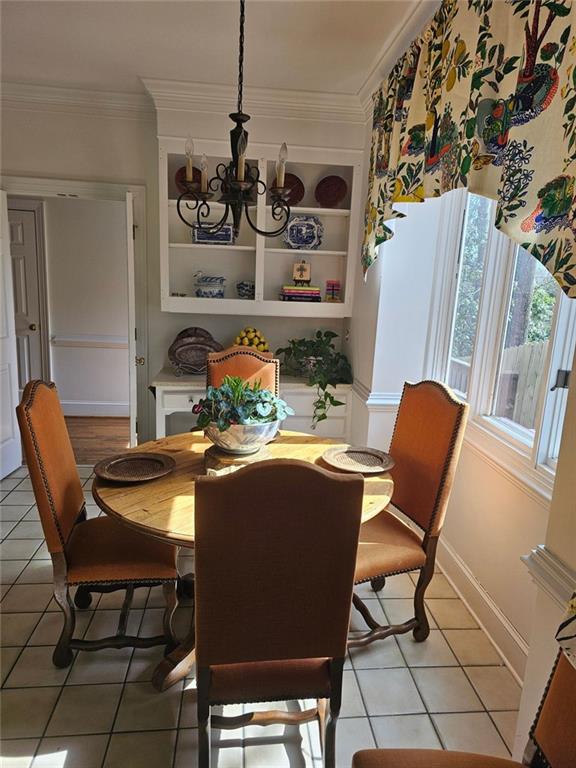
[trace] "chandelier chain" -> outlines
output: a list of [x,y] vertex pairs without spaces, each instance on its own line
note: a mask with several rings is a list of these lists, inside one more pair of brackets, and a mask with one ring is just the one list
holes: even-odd
[[244,33],[245,11],[245,0],[240,0],[240,22],[239,45],[238,74],[238,99],[237,110],[240,114],[242,111],[243,83],[244,46]]

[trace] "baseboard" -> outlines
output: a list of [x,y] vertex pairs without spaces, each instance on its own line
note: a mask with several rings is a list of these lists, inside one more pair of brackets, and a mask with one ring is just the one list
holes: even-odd
[[437,560],[448,580],[502,656],[506,664],[521,686],[524,675],[529,646],[497,605],[489,594],[475,578],[473,574],[465,563],[448,543],[440,538],[437,553]]
[[105,402],[83,401],[70,401],[65,400],[61,401],[64,416],[109,417],[129,417],[129,403],[125,402]]

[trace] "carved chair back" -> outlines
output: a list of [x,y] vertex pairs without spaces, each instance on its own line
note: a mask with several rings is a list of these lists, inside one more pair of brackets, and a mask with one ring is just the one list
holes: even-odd
[[51,554],[63,552],[73,527],[84,507],[84,496],[66,424],[55,385],[41,380],[35,380],[28,383],[23,392],[22,399],[16,410],[21,433],[24,451],[47,545]]
[[262,353],[242,347],[234,346],[220,352],[209,353],[207,357],[207,385],[217,387],[221,385],[225,376],[237,376],[251,383],[260,382],[262,388],[272,391],[275,395],[279,395],[279,360],[271,357],[271,353]]
[[301,461],[271,460],[250,465],[228,476],[197,478],[195,489],[196,652],[198,667],[259,661],[318,658],[341,658],[345,656],[363,493],[363,478],[358,475],[339,475]]
[[397,463],[391,471],[394,481],[393,505],[406,515],[430,536],[438,536],[442,527],[463,438],[468,406],[455,398],[450,389],[436,381],[423,381],[415,384],[405,383],[389,452]]

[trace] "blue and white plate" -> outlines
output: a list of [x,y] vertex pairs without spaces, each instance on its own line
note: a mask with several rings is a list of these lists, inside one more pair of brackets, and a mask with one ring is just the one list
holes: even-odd
[[317,216],[311,215],[295,215],[290,218],[288,225],[283,235],[284,242],[288,245],[289,248],[301,250],[315,250],[321,246],[324,229],[322,222]]

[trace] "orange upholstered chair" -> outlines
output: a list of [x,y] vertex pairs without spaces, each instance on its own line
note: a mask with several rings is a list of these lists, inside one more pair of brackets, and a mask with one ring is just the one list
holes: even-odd
[[[283,723],[292,724],[318,719],[325,748],[325,765],[334,768],[335,729],[341,703],[342,671],[345,658],[355,562],[362,506],[363,478],[357,475],[339,475],[300,461],[274,460],[252,464],[224,477],[198,477],[195,488],[196,644],[199,768],[210,766],[210,705],[315,698],[319,706],[302,712],[250,712],[235,718],[212,716],[212,724],[218,728],[233,728],[253,724]],[[325,712],[330,716],[324,729]]]
[[511,760],[483,755],[459,752],[435,750],[403,749],[365,750],[355,754],[352,763],[353,768],[518,768],[522,765],[534,768],[574,768],[576,764],[576,669],[560,651],[555,664],[539,710],[530,733],[530,739],[521,764]]
[[[106,517],[86,520],[83,490],[56,388],[52,384],[37,380],[26,384],[21,402],[16,409],[27,463],[46,541],[52,560],[54,572],[54,597],[64,615],[64,625],[53,655],[54,664],[59,667],[67,667],[73,660],[73,650],[98,650],[103,648],[146,647],[175,642],[170,622],[177,604],[176,589],[176,548],[134,532]],[[75,600],[78,607],[89,607],[92,592],[107,592],[124,589],[126,593],[116,636],[90,640],[73,639],[75,613],[69,590],[73,586],[78,586]],[[135,587],[158,585],[163,585],[166,604],[163,635],[143,638],[126,635],[126,624]]]
[[209,353],[207,357],[207,382],[209,386],[220,387],[225,376],[236,376],[251,383],[260,382],[261,387],[272,391],[275,395],[279,395],[279,360],[271,357],[271,353],[264,353],[240,346],[234,346],[220,352]]
[[437,543],[442,527],[463,438],[468,406],[456,399],[447,387],[435,381],[423,381],[416,384],[405,384],[389,451],[396,463],[391,471],[394,481],[392,505],[409,519],[422,533],[418,533],[388,509],[362,526],[355,576],[356,583],[370,581],[375,592],[381,590],[387,577],[416,570],[420,572],[414,598],[414,617],[401,624],[381,626],[371,615],[365,603],[355,593],[354,603],[369,627],[369,631],[350,640],[350,647],[362,646],[390,635],[412,631],[417,641],[424,641],[430,632],[424,605],[425,591],[433,575]]

